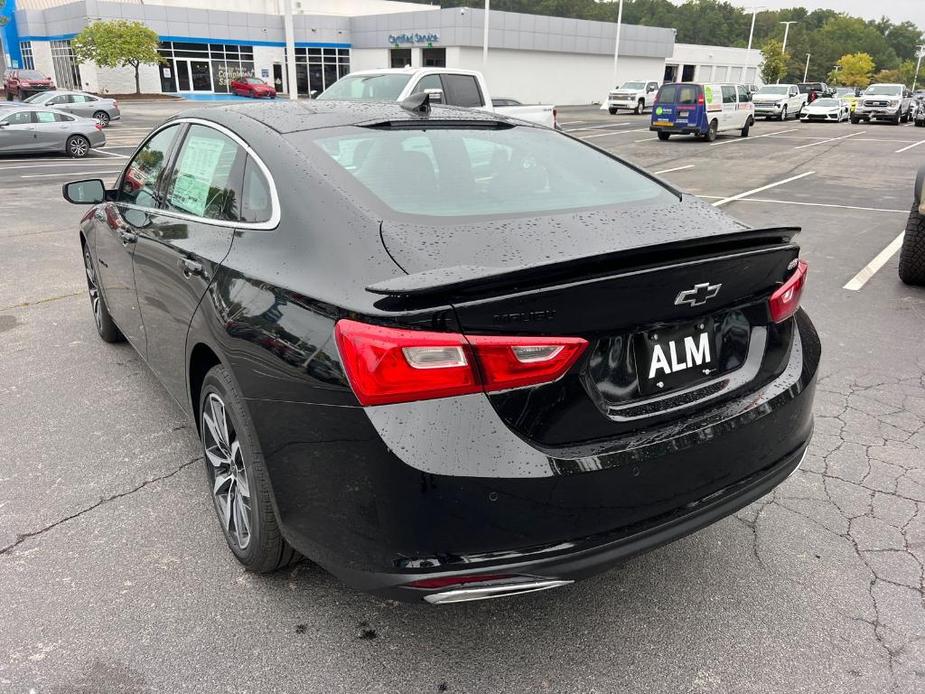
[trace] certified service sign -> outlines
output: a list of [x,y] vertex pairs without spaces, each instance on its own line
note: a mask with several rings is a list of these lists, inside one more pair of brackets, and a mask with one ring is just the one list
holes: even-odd
[[402,33],[400,34],[390,34],[388,37],[388,42],[393,45],[406,44],[419,44],[417,43],[430,44],[439,42],[439,34],[435,33],[428,33],[424,34],[418,33]]

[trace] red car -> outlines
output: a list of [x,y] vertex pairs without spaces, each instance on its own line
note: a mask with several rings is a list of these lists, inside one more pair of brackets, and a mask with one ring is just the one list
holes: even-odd
[[4,87],[7,101],[11,101],[15,98],[19,100],[23,100],[34,93],[47,91],[55,89],[55,85],[50,78],[36,70],[26,69],[13,69],[5,72]]
[[251,77],[241,77],[231,82],[231,90],[233,94],[248,97],[258,98],[267,97],[272,99],[276,98],[277,94],[276,90],[259,78]]

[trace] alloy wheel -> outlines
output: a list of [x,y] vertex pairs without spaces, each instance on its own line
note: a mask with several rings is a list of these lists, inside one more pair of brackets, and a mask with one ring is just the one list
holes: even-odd
[[85,249],[84,256],[88,286],[88,290],[95,321],[98,331],[102,331],[102,308],[101,299],[89,250]]
[[85,156],[89,149],[89,143],[85,138],[77,136],[79,137],[73,137],[69,142],[69,152],[72,156],[80,158]]
[[229,539],[239,550],[245,550],[250,543],[253,514],[243,452],[237,434],[228,416],[225,404],[219,395],[213,392],[208,394],[202,408],[200,431],[209,469],[214,504],[223,527]]
[[96,119],[98,123],[102,127],[107,127],[110,121],[110,116],[105,112],[101,111],[96,114]]

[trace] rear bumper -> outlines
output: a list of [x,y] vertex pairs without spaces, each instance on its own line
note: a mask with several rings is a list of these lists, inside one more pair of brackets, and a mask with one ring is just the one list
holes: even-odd
[[416,602],[437,591],[402,587],[419,579],[472,574],[518,574],[540,582],[577,580],[706,526],[763,496],[786,478],[798,465],[812,434],[812,404],[820,349],[815,330],[802,311],[796,319],[799,330],[788,365],[778,378],[740,401],[723,403],[707,426],[657,440],[587,445],[575,450],[542,450],[508,430],[483,395],[362,409],[263,400],[249,403],[273,487],[277,513],[284,536],[297,549],[354,588]]
[[673,134],[691,134],[700,135],[706,132],[697,125],[677,126],[664,126],[650,125],[649,130],[653,132],[661,132]]

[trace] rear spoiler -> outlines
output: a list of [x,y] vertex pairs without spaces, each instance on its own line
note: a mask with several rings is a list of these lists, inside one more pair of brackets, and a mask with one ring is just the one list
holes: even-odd
[[793,238],[800,233],[801,227],[775,227],[747,230],[723,235],[624,250],[592,256],[579,257],[531,266],[500,267],[463,265],[429,270],[393,278],[367,286],[365,291],[387,297],[415,299],[454,296],[469,296],[507,287],[527,288],[538,281],[545,285],[578,277],[584,279],[607,273],[644,269],[662,264],[688,261],[705,257],[768,249],[792,244]]

